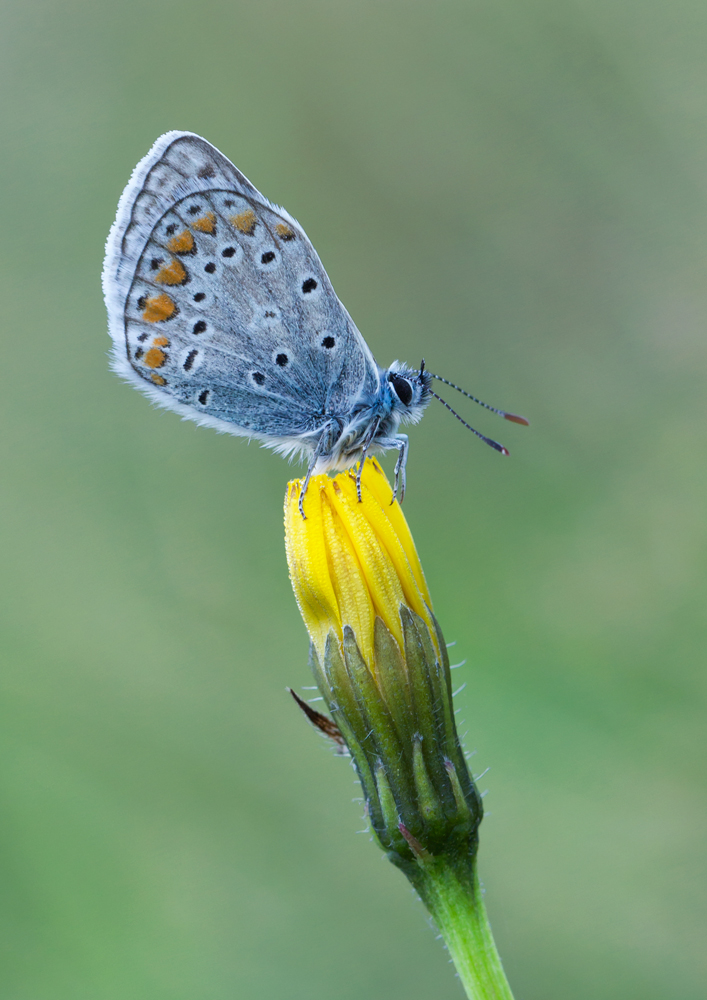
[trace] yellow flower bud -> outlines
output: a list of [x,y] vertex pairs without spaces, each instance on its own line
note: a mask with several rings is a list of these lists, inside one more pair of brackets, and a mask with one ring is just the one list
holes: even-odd
[[402,651],[404,646],[400,612],[405,605],[426,622],[432,635],[436,637],[429,592],[408,525],[397,501],[392,503],[392,490],[379,464],[372,458],[365,462],[361,482],[361,502],[357,501],[356,470],[348,470],[332,479],[326,474],[311,477],[304,503],[305,519],[300,514],[298,503],[302,483],[299,479],[289,483],[285,503],[286,545],[289,571],[299,608],[319,658],[323,661],[327,636],[333,630],[341,645],[345,626],[351,627],[362,656],[374,677],[379,667],[374,658],[374,628],[376,616],[382,620]]

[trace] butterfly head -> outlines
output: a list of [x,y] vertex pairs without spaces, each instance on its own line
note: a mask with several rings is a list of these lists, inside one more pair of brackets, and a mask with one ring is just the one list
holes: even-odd
[[392,409],[403,423],[417,423],[421,418],[425,409],[431,398],[430,388],[431,377],[425,369],[423,360],[420,370],[415,370],[403,363],[394,362],[386,372],[386,378],[392,402]]

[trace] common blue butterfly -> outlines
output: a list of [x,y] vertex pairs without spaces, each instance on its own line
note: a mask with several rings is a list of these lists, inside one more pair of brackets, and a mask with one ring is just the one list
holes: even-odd
[[[308,468],[300,499],[300,510],[311,474],[350,467],[369,453],[398,449],[394,494],[404,495],[408,436],[398,433],[400,423],[417,423],[433,395],[431,373],[395,361],[387,370],[380,368],[355,324],[337,297],[315,251],[299,224],[285,211],[270,203],[221,152],[194,133],[173,131],[161,136],[135,169],[121,199],[106,245],[103,285],[113,343],[112,368],[158,404],[222,432],[258,439],[282,454],[307,456]],[[474,431],[478,436],[504,454],[504,447]],[[495,410],[516,423],[526,420]]]

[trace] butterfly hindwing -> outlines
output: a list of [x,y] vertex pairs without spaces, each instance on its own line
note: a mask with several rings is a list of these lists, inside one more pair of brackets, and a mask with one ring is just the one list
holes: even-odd
[[284,211],[270,204],[220,152],[196,135],[172,132],[160,138],[136,169],[123,195],[107,245],[104,280],[116,369],[156,401],[190,418],[233,433],[257,437],[278,447],[295,446],[297,439],[314,435],[330,413],[349,411],[358,397],[376,391],[379,371],[364,341],[336,296],[317,255],[300,226]]

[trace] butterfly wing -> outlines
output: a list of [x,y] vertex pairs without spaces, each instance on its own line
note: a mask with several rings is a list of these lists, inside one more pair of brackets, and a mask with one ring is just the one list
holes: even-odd
[[310,449],[331,414],[349,415],[357,400],[376,396],[380,372],[368,347],[336,295],[318,257],[301,227],[283,210],[269,203],[226,157],[202,138],[187,132],[170,132],[160,138],[136,168],[121,198],[107,244],[103,278],[115,369],[156,402],[196,421],[230,433],[255,437],[282,450]]

